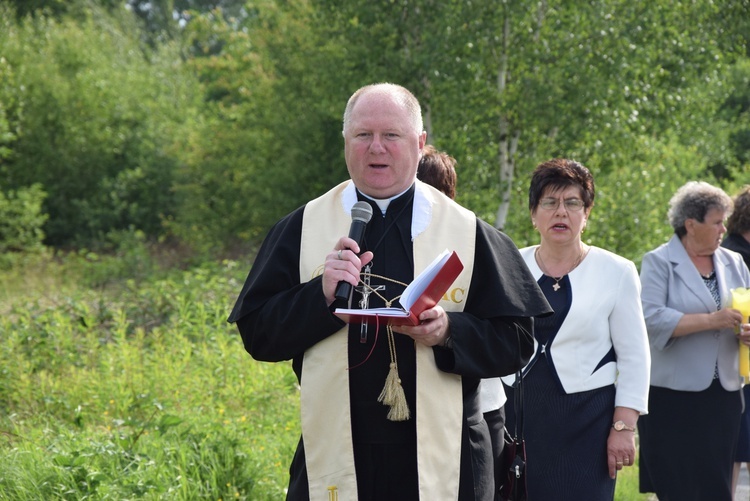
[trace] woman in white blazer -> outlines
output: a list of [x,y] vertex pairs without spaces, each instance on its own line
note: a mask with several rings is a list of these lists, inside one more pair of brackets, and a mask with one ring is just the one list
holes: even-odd
[[726,232],[724,222],[732,207],[732,201],[724,191],[705,182],[688,182],[677,191],[671,200],[668,215],[674,234],[669,241],[644,256],[641,268],[642,300],[650,343],[652,362],[649,414],[639,422],[640,446],[640,492],[655,492],[660,500],[699,501],[703,500],[732,501],[731,480],[742,407],[738,366],[738,337],[750,343],[750,325],[743,324],[740,312],[729,307],[732,288],[750,287],[750,275],[739,254],[720,247],[722,235]]
[[[539,165],[533,173],[529,191],[529,205],[532,221],[540,235],[540,244],[522,249],[521,254],[555,312],[552,316],[535,320],[536,353],[523,372],[523,410],[527,460],[527,484],[529,500],[613,500],[617,470],[635,463],[635,428],[639,415],[647,411],[649,360],[647,337],[640,301],[640,285],[636,268],[632,262],[603,249],[584,244],[581,238],[593,205],[595,193],[593,177],[586,167],[572,160],[554,159]],[[503,379],[507,393],[506,414],[509,430],[514,427],[514,377]]]

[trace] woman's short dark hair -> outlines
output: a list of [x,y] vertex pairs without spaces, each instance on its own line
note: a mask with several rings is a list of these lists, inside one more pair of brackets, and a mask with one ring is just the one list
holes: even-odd
[[750,231],[750,185],[745,185],[741,191],[733,198],[734,207],[733,211],[728,219],[726,225],[729,233],[740,234]]
[[731,199],[722,189],[702,181],[689,181],[677,190],[670,200],[669,204],[668,217],[671,226],[679,238],[687,233],[685,226],[686,219],[693,219],[699,222],[704,222],[705,217],[710,210],[717,209],[725,213],[731,212],[733,204]]
[[417,174],[418,179],[438,189],[454,200],[456,193],[457,175],[455,169],[456,159],[444,152],[438,150],[431,145],[425,145],[418,167]]
[[581,195],[585,210],[594,205],[595,189],[593,177],[590,171],[580,163],[571,159],[555,158],[539,164],[533,172],[529,190],[529,209],[533,212],[538,206],[542,196],[548,188],[555,192],[573,186],[580,187]]

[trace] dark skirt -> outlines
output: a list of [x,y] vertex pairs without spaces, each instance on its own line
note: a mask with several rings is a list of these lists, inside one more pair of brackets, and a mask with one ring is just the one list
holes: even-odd
[[[607,461],[607,442],[613,417],[615,392],[614,385],[580,393],[566,394],[552,374],[546,360],[543,355],[523,379],[524,411],[524,436],[526,443],[528,500],[533,501],[557,500],[562,501],[591,501],[610,500],[614,499],[615,481],[609,477]],[[514,390],[505,386],[508,397],[506,405],[506,425],[512,431],[515,425]]]
[[741,407],[740,391],[725,391],[717,378],[708,389],[698,392],[680,391],[659,387],[651,386],[649,397],[649,414],[641,417],[638,422],[640,445],[640,459],[639,468],[641,492],[655,492],[660,501],[732,501],[731,487],[733,466],[740,425]]
[[742,414],[737,449],[735,457],[735,462],[750,462],[750,413],[748,410],[748,405],[750,402],[750,385],[743,386],[744,402],[745,407]]

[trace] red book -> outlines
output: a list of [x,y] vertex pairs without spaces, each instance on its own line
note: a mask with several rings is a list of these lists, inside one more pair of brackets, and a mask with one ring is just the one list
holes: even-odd
[[424,270],[408,285],[399,299],[401,307],[358,309],[337,308],[333,313],[348,323],[357,320],[366,319],[373,322],[388,323],[395,326],[400,325],[419,325],[418,317],[422,312],[435,306],[453,283],[464,267],[455,251],[451,252],[445,250]]

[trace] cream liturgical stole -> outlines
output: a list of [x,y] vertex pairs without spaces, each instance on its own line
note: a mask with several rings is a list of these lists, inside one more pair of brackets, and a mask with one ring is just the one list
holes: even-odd
[[[357,488],[352,441],[348,369],[348,326],[306,350],[303,361],[301,383],[301,420],[311,501],[348,501],[357,499]],[[457,499],[460,473],[463,400],[461,376],[440,371],[436,366],[432,348],[415,342],[417,361],[417,400],[416,417],[419,488],[420,499],[424,501]],[[412,222],[412,238],[414,249],[415,275],[422,271],[444,249],[455,250],[464,265],[464,269],[439,304],[447,311],[462,311],[471,279],[475,253],[476,219],[473,213],[459,206],[429,186],[417,181]],[[300,260],[300,277],[303,282],[321,274],[325,258],[341,236],[348,234],[351,221],[350,211],[357,198],[353,182],[346,181],[306,205],[303,219]]]

